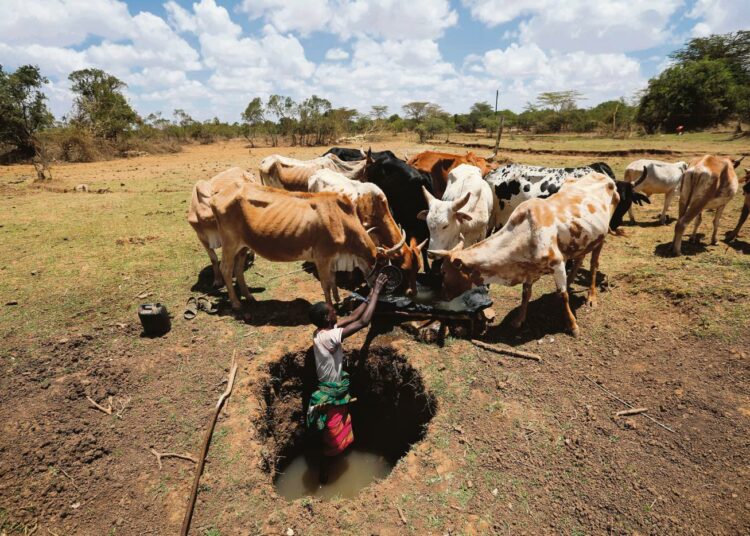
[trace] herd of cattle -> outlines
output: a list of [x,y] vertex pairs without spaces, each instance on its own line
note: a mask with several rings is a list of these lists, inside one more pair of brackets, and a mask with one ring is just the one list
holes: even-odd
[[[568,301],[568,288],[587,254],[591,253],[591,279],[587,303],[596,304],[596,274],[600,252],[608,234],[616,234],[626,212],[634,222],[633,204],[642,205],[652,194],[665,194],[661,223],[666,223],[667,211],[674,196],[679,192],[679,217],[674,230],[673,252],[679,256],[684,228],[694,220],[693,241],[704,209],[716,209],[711,243],[715,245],[722,211],[738,190],[739,182],[735,170],[741,161],[708,154],[688,164],[639,159],[628,166],[623,181],[616,181],[610,166],[601,162],[578,168],[552,168],[514,164],[500,165],[470,152],[464,155],[426,151],[404,161],[389,151],[376,152],[334,147],[321,157],[303,161],[274,154],[262,160],[259,167],[260,179],[239,168],[232,168],[206,181],[198,181],[192,193],[188,218],[212,261],[215,285],[226,284],[233,310],[239,311],[242,305],[233,285],[234,277],[244,299],[254,301],[243,276],[248,254],[256,254],[274,262],[309,261],[315,264],[327,303],[339,302],[335,272],[359,269],[366,275],[388,262],[403,270],[406,296],[415,295],[417,274],[428,268],[428,258],[435,259],[432,268],[442,271],[442,299],[450,300],[478,284],[523,285],[522,306],[512,325],[519,327],[523,323],[533,284],[544,274],[553,274],[569,329],[575,335],[579,331]],[[750,211],[750,170],[745,169],[745,201],[738,225],[726,238],[735,239]],[[221,264],[214,250],[222,248]]]

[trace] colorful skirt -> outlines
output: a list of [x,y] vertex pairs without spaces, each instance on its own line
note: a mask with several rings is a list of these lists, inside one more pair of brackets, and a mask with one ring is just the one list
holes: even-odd
[[353,433],[350,414],[347,405],[339,405],[337,406],[330,406],[327,410],[327,419],[323,436],[323,441],[324,445],[323,452],[324,456],[335,456],[342,453],[353,441]]

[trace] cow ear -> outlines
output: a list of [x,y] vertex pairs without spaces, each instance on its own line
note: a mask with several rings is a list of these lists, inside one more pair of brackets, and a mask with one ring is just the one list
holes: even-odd
[[743,156],[738,159],[734,160],[733,161],[733,167],[736,169],[740,164],[744,158],[744,156]]
[[417,219],[423,220],[427,220],[428,210],[421,210],[417,215]]
[[640,206],[642,206],[644,202],[645,203],[650,204],[650,198],[644,194],[637,192],[634,193],[633,202],[634,202]]
[[471,215],[467,213],[460,211],[455,213],[455,215],[458,221],[461,222],[465,223],[470,221],[473,219]]

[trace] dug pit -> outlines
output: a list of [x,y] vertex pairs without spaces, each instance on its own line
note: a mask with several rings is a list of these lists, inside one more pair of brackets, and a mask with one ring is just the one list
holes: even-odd
[[289,500],[306,496],[351,498],[371,482],[385,478],[399,459],[405,455],[413,445],[424,437],[429,422],[436,412],[436,398],[425,388],[421,376],[402,355],[387,347],[373,347],[364,363],[359,361],[357,352],[346,353],[344,368],[350,373],[350,394],[358,400],[349,406],[352,419],[354,442],[344,455],[337,457],[331,467],[327,484],[319,485],[318,470],[321,453],[321,438],[313,431],[308,430],[305,424],[306,409],[311,394],[317,387],[317,378],[312,350],[287,354],[269,367],[270,378],[262,392],[266,407],[260,426],[260,432],[265,441],[265,463],[278,493]]

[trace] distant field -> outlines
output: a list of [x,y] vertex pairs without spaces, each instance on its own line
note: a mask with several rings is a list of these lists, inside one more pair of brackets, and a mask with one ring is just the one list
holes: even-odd
[[[750,223],[733,244],[686,246],[683,258],[667,256],[678,203],[672,205],[669,226],[656,225],[663,197],[637,212],[638,224],[625,226],[626,236],[608,238],[601,258],[604,291],[596,310],[583,305],[583,278],[573,300],[582,334],[577,340],[565,334],[553,282],[547,277],[535,285],[526,325],[517,333],[508,324],[520,302],[521,288],[491,288],[499,321],[485,337],[543,355],[542,364],[487,354],[463,340],[450,338],[445,348],[419,343],[398,329],[374,342],[397,350],[420,373],[438,408],[425,436],[386,478],[350,501],[284,500],[274,493],[270,475],[263,470],[270,442],[260,431],[265,403],[260,394],[271,365],[287,353],[307,350],[313,333],[306,321],[307,305],[322,298],[319,282],[306,272],[286,275],[301,264],[277,264],[259,259],[246,276],[258,300],[249,324],[225,314],[182,320],[185,300],[206,290],[198,275],[209,262],[185,217],[192,184],[232,165],[255,170],[262,157],[275,152],[306,159],[322,153],[326,148],[249,148],[239,141],[187,147],[182,153],[53,167],[54,182],[42,187],[33,184],[31,166],[0,167],[0,424],[0,534],[27,534],[38,523],[39,534],[176,534],[193,477],[191,463],[168,459],[160,471],[150,450],[196,453],[234,349],[241,360],[237,386],[217,427],[196,508],[192,534],[323,534],[459,534],[746,533],[750,524],[750,474],[748,470],[750,417]],[[501,149],[610,151],[667,149],[681,152],[665,160],[687,159],[708,152],[750,156],[750,137],[732,140],[729,133],[611,139],[583,136],[503,136]],[[162,301],[174,313],[172,332],[160,339],[142,338],[135,308],[143,301]],[[509,153],[513,161],[549,165],[577,165],[605,159],[620,177],[626,164],[640,156],[606,158],[555,154]],[[589,377],[631,403],[649,408],[650,414],[676,431],[669,432],[640,416],[626,420],[612,416],[623,407],[590,382]],[[371,144],[374,150],[391,149],[400,155],[434,147],[404,136]],[[93,410],[86,397],[128,403],[121,420]],[[742,203],[738,195],[724,212],[720,236],[735,226]],[[452,135],[451,141],[493,143],[490,139]],[[98,193],[72,193],[81,182]],[[701,232],[710,234],[710,218],[705,217]],[[362,342],[361,336],[346,345],[353,350]]]

